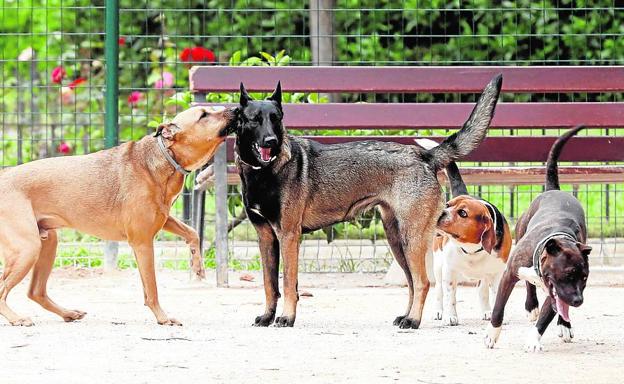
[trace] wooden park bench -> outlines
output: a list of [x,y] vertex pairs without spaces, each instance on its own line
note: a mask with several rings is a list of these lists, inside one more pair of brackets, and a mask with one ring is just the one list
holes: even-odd
[[[257,67],[201,66],[190,70],[190,87],[198,104],[204,103],[206,94],[214,92],[238,92],[241,80],[249,91],[271,92],[279,79],[284,92],[381,94],[416,94],[420,93],[451,94],[479,93],[494,75],[503,73],[503,93],[560,94],[588,94],[619,93],[624,91],[624,67],[353,67]],[[502,185],[543,184],[544,166],[505,166],[509,163],[544,162],[551,145],[558,135],[556,130],[582,124],[590,128],[624,128],[624,102],[576,102],[499,102],[491,129],[540,129],[549,136],[489,136],[482,145],[463,160],[476,163],[493,162],[503,165],[482,167],[460,167],[466,183],[476,185]],[[288,130],[387,130],[408,129],[413,130],[458,129],[469,115],[475,103],[362,103],[284,104],[284,123]],[[602,164],[624,162],[624,137],[604,136],[580,136],[569,142],[561,158],[561,162],[594,163],[590,165],[560,166],[561,184],[624,183],[624,165]],[[234,138],[229,138],[215,158],[217,216],[216,241],[218,283],[224,284],[223,273],[227,274],[227,185],[240,182],[232,164]],[[306,136],[324,143],[337,143],[370,138],[413,145],[415,136]],[[440,141],[441,137],[429,137]]]

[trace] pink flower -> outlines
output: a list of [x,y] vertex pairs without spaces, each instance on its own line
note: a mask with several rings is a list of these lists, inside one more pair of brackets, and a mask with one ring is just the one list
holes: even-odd
[[61,153],[65,155],[70,154],[72,150],[70,146],[70,145],[63,141],[59,144],[59,145],[57,149],[59,153]]
[[52,82],[56,84],[60,84],[65,76],[66,72],[62,66],[57,66],[52,70],[51,77]]
[[169,88],[173,85],[174,81],[173,73],[172,75],[169,71],[164,71],[162,74],[161,79],[158,79],[154,84],[154,88],[159,89],[165,88]]
[[128,103],[131,107],[135,107],[139,102],[142,98],[143,94],[141,92],[137,91],[132,91],[128,97]]

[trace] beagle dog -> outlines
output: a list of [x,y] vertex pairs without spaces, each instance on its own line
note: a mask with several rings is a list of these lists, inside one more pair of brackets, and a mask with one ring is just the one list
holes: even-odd
[[[495,299],[499,282],[506,265],[512,243],[512,238],[507,221],[498,209],[492,204],[482,199],[470,196],[456,164],[452,161],[446,169],[453,196],[438,219],[432,249],[433,253],[436,297],[436,307],[435,320],[443,320],[443,324],[453,326],[459,324],[456,308],[456,290],[458,282],[464,280],[479,280],[478,291],[482,320],[489,320],[491,316],[490,294]],[[437,144],[428,140],[417,140],[418,144],[426,148]]]

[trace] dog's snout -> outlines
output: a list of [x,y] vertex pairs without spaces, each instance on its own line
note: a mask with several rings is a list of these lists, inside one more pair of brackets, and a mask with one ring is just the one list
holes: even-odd
[[264,147],[272,147],[276,145],[277,145],[277,138],[274,136],[268,136],[264,138],[263,139],[263,143],[262,143]]
[[573,297],[572,300],[570,304],[574,306],[574,307],[578,307],[579,306],[583,303],[583,299],[582,295],[577,295]]

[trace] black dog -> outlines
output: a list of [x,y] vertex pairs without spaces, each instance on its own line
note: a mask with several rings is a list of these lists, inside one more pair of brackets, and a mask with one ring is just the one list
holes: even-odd
[[[249,218],[257,230],[262,258],[266,304],[265,313],[254,320],[256,326],[267,326],[275,320],[277,326],[294,326],[298,298],[297,287],[298,254],[301,234],[354,218],[360,212],[379,205],[388,241],[394,255],[406,274],[410,293],[407,313],[394,321],[402,328],[418,328],[429,285],[425,270],[425,255],[430,246],[436,221],[442,206],[440,187],[435,174],[451,161],[466,155],[478,146],[484,138],[495,109],[503,79],[500,75],[490,82],[463,128],[433,149],[427,151],[421,147],[374,141],[365,141],[334,145],[325,145],[312,141],[287,135],[282,123],[281,88],[279,82],[273,94],[265,101],[253,101],[242,84],[236,143],[236,162],[242,182],[243,201]],[[285,303],[283,315],[275,319],[277,301],[280,296],[278,286],[279,255],[283,255]]]
[[[486,347],[493,348],[500,334],[505,305],[516,283],[521,279],[544,288],[548,295],[543,305],[536,324],[527,337],[526,351],[542,351],[541,337],[556,314],[559,314],[560,335],[565,342],[570,342],[573,336],[568,311],[570,305],[577,307],[583,303],[583,293],[589,273],[588,256],[592,248],[586,245],[587,233],[583,208],[577,199],[569,193],[560,191],[559,185],[557,161],[566,142],[584,127],[579,126],[568,131],[553,144],[547,162],[546,191],[537,197],[531,204],[527,212],[520,217],[516,227],[516,244],[500,283],[495,305],[485,340]],[[538,305],[534,287],[528,287],[527,309],[530,313]]]

